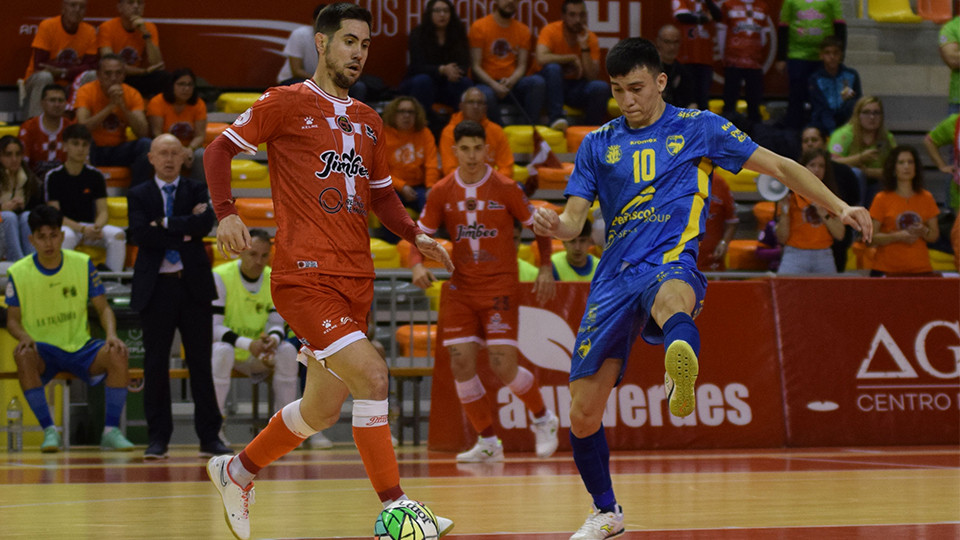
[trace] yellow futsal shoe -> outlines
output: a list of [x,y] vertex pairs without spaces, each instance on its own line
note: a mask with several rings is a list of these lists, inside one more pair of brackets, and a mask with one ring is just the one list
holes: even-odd
[[665,393],[668,400],[671,414],[678,417],[685,417],[692,413],[695,407],[695,383],[698,373],[698,359],[691,346],[683,340],[676,340],[669,345],[665,357],[665,376],[664,383]]

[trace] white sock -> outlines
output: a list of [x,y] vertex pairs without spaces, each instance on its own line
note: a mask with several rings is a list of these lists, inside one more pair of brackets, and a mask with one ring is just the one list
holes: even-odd
[[244,468],[242,463],[238,456],[233,456],[228,464],[228,473],[231,479],[237,484],[242,487],[246,487],[253,481],[255,474],[248,471]]

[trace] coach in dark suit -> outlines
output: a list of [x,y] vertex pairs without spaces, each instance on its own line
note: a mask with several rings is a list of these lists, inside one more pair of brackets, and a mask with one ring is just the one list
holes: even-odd
[[204,184],[179,176],[185,153],[178,139],[166,133],[152,142],[148,157],[156,172],[155,180],[132,187],[128,192],[129,240],[139,247],[133,275],[131,308],[139,311],[143,329],[144,355],[144,405],[150,443],[143,458],[150,460],[166,458],[168,446],[173,430],[169,376],[169,357],[175,330],[179,328],[190,374],[190,386],[195,408],[195,429],[200,441],[201,456],[231,453],[218,437],[222,419],[215,397],[211,368],[212,321],[211,302],[217,295],[203,239],[216,222]]

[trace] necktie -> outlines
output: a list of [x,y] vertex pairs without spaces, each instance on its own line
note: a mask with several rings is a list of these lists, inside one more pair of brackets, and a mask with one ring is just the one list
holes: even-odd
[[[162,187],[162,189],[165,194],[165,214],[168,218],[173,216],[174,198],[174,193],[176,189],[176,186],[172,184],[167,184]],[[168,249],[165,253],[165,259],[174,265],[180,261],[180,255],[178,251],[173,249]]]

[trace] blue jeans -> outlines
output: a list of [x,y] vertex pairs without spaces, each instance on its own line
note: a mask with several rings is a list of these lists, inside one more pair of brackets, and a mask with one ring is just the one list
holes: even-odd
[[512,99],[509,94],[502,100],[498,100],[494,91],[491,87],[484,84],[478,84],[477,88],[486,96],[488,118],[498,124],[503,124],[499,105],[503,103],[519,104],[525,114],[524,123],[539,123],[540,115],[544,105],[546,84],[543,78],[538,73],[520,79],[511,91]]
[[467,77],[463,77],[456,82],[451,82],[445,77],[435,78],[427,74],[417,74],[403,79],[399,87],[400,93],[415,98],[426,110],[429,115],[435,103],[441,103],[457,110],[463,93],[473,86],[473,81]]
[[154,171],[147,157],[152,140],[148,138],[141,138],[134,141],[128,141],[116,146],[101,146],[91,145],[90,161],[93,166],[106,166],[129,167],[131,171],[131,187],[138,184],[153,179]]
[[833,274],[837,273],[832,249],[802,249],[789,246],[784,246],[783,254],[778,273],[786,275],[795,274]]
[[546,104],[548,118],[551,123],[556,120],[564,117],[563,106],[566,104],[583,110],[585,115],[585,121],[587,125],[602,125],[606,117],[607,103],[611,95],[611,91],[608,83],[599,80],[577,79],[564,79],[561,65],[557,63],[549,63],[538,73],[545,81]]
[[8,262],[14,262],[22,258],[26,255],[33,254],[35,250],[29,240],[30,231],[28,223],[29,211],[24,211],[19,214],[12,211],[2,211],[0,214],[2,217],[2,227],[5,239],[5,257]]

